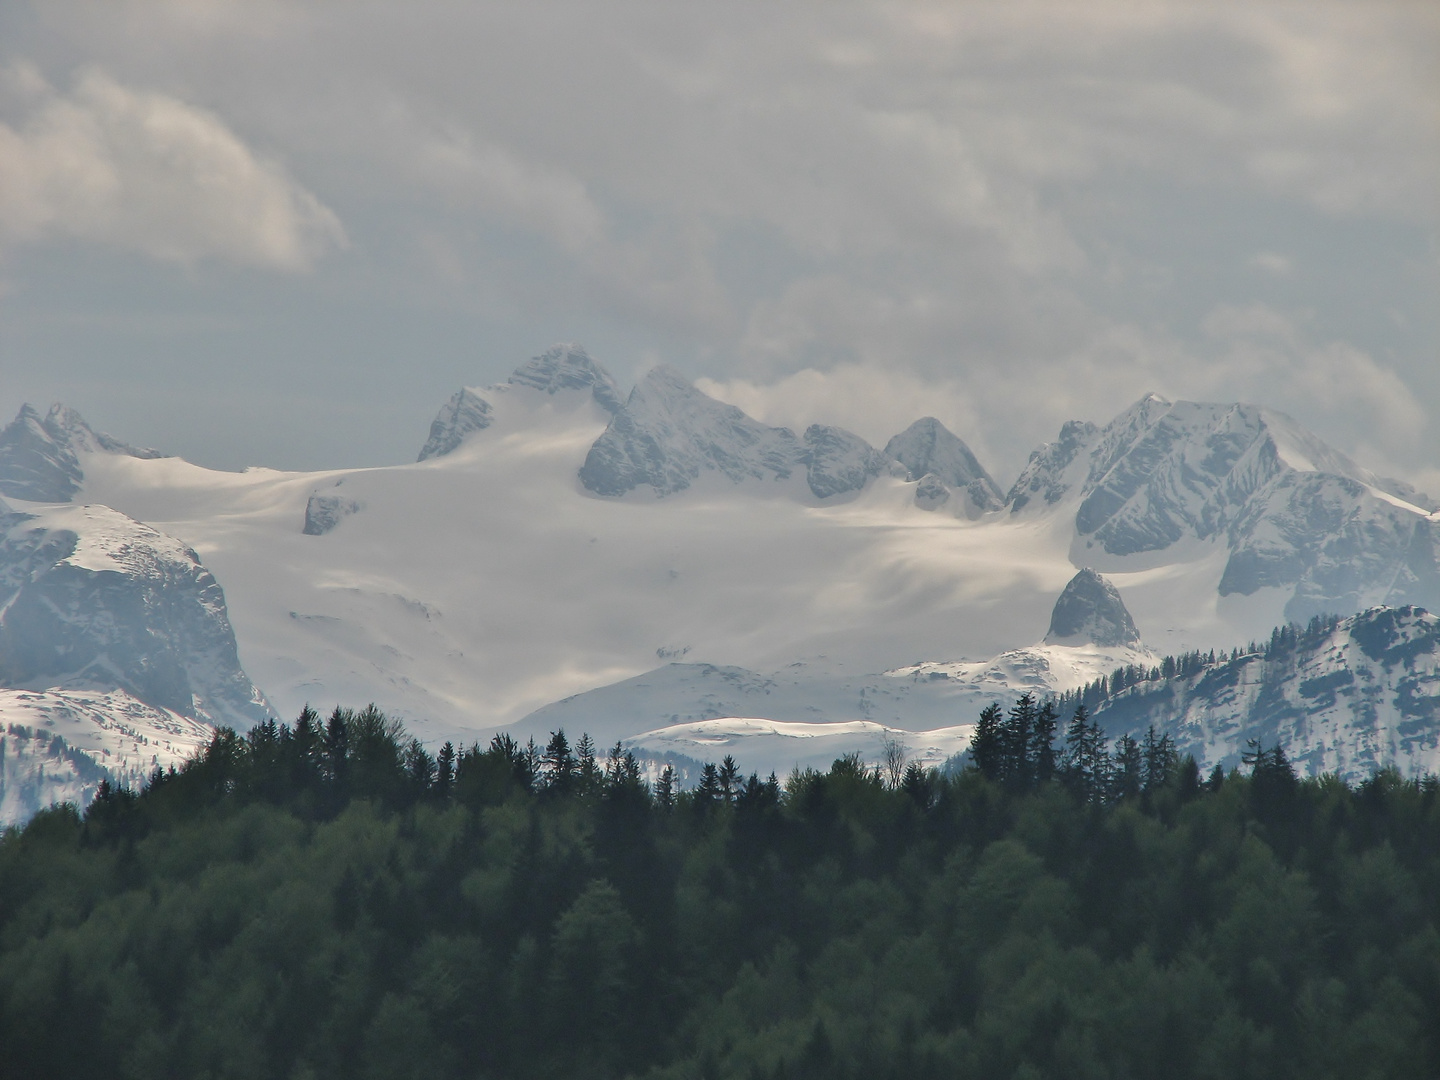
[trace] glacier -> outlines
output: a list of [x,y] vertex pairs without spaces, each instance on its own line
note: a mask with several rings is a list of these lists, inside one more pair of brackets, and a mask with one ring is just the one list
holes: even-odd
[[[33,524],[11,523],[14,586],[108,613],[90,626],[119,625],[86,676],[198,720],[248,725],[262,711],[376,702],[430,743],[583,722],[563,702],[637,679],[657,683],[652,707],[604,729],[627,739],[682,724],[767,720],[776,724],[848,723],[911,731],[963,728],[976,701],[1030,686],[1049,692],[1099,676],[1116,648],[1072,642],[1051,623],[1056,599],[1082,568],[1103,576],[1144,634],[1144,655],[1227,648],[1323,611],[1347,616],[1378,605],[1440,607],[1436,505],[1419,491],[1370,473],[1271,409],[1144,397],[1103,426],[1077,419],[1036,452],[1005,494],[960,437],[925,417],[878,449],[853,433],[818,421],[799,433],[765,424],[703,393],[674,368],[654,368],[628,393],[580,345],[564,344],[533,358],[496,386],[463,388],[439,410],[416,463],[361,469],[215,471],[97,434],[62,405],[44,417],[28,407],[0,437],[0,486]],[[172,587],[226,618],[235,649],[184,657],[182,680],[158,661],[145,685],[106,671],[144,621],[138,607],[54,568],[49,584],[28,583],[26,527],[78,539],[143,524],[188,552],[193,567],[153,594],[155,613]],[[9,680],[37,692],[67,686],[74,672],[57,665]],[[767,696],[739,692],[725,673],[775,684]],[[23,600],[14,611],[40,620],[44,603]],[[214,603],[194,566],[214,579]]]

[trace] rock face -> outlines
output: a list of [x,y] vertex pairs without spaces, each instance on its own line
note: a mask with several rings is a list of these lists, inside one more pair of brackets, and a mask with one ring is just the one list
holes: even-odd
[[1138,631],[1116,588],[1101,575],[1087,568],[1076,574],[1062,592],[1053,610],[1050,627],[1044,640],[1045,644],[1072,645],[1092,644],[1106,648],[1143,648]]
[[417,459],[421,461],[453,452],[471,433],[489,428],[496,418],[492,403],[498,396],[516,389],[553,395],[563,391],[587,391],[601,408],[612,415],[620,410],[622,403],[618,385],[608,371],[594,361],[579,344],[559,344],[517,368],[505,383],[482,389],[463,387],[443,406],[432,423],[428,438]]
[[1059,440],[1036,451],[1007,497],[1013,515],[1062,508],[1073,513],[1080,551],[1097,550],[1117,558],[1162,551],[1185,539],[1220,540],[1231,554],[1219,587],[1222,595],[1248,595],[1268,586],[1294,590],[1285,615],[1300,622],[1317,613],[1355,611],[1375,604],[1440,603],[1440,569],[1435,556],[1440,527],[1426,498],[1404,484],[1380,478],[1324,444],[1282,414],[1244,404],[1173,403],[1150,394],[1102,429],[1076,422],[1065,425]]
[[192,551],[175,540],[103,506],[56,507],[39,514],[10,514],[0,524],[0,683],[11,688],[122,690],[140,702],[206,722],[245,728],[268,715],[267,702],[241,669],[221,587]]
[[737,484],[752,481],[785,481],[803,468],[811,492],[820,500],[859,490],[888,467],[888,459],[858,436],[834,425],[811,425],[800,439],[789,428],[768,426],[746,415],[742,410],[708,397],[675,369],[662,365],[647,374],[590,450],[579,474],[583,486],[595,494],[614,497],[648,485],[658,497],[671,496],[690,487],[703,474],[716,473]]
[[[965,443],[933,417],[924,417],[891,439],[885,447],[885,454],[904,465],[909,481],[919,481],[927,475],[932,476],[949,491],[964,491],[973,509],[980,513],[1003,509],[1004,496],[994,481]],[[917,488],[917,503],[922,501]]]
[[619,386],[609,372],[589,356],[581,345],[568,343],[557,345],[518,368],[508,379],[510,385],[544,392],[552,395],[562,390],[588,390],[598,405],[613,415],[624,406]]
[[209,724],[137,701],[125,692],[37,691],[0,689],[0,828],[23,823],[40,810],[56,802],[71,802],[82,808],[91,801],[101,781],[132,788],[140,788],[155,768],[176,767],[210,742],[215,732]]
[[935,510],[946,504],[951,496],[951,491],[939,477],[933,474],[926,474],[919,479],[915,492],[916,505],[925,510]]
[[1303,775],[1331,772],[1352,783],[1369,777],[1378,768],[1393,765],[1409,776],[1440,770],[1440,618],[1416,607],[1375,608],[1344,619],[1314,620],[1304,629],[1294,626],[1275,632],[1268,645],[1242,655],[1203,659],[1184,675],[1140,681],[1094,705],[1092,712],[1111,735],[1143,733],[1149,724],[1172,735],[1180,753],[1192,753],[1204,767],[1236,767],[1251,738],[1270,748],[1278,743]]
[[305,535],[322,535],[331,531],[345,518],[359,512],[363,506],[357,501],[332,491],[311,493],[307,501],[304,524],[302,531]]
[[144,458],[155,458],[164,456],[155,449],[133,447],[92,429],[76,411],[57,402],[43,419],[29,404],[23,405],[15,419],[0,432],[0,494],[29,501],[44,502],[68,502],[80,488],[85,476],[77,453],[106,452]]
[[494,416],[491,404],[471,388],[463,388],[455,393],[440,410],[431,425],[428,438],[417,459],[422,461],[449,453],[458,447],[467,435],[489,427]]
[[716,472],[737,483],[749,480],[782,481],[806,465],[806,449],[790,429],[770,427],[750,418],[740,409],[708,397],[675,369],[662,365],[649,372],[631,393],[626,403],[592,446],[579,472],[584,488],[601,496],[619,496],[648,485],[658,497],[670,496],[685,490],[705,472]]
[[862,489],[873,478],[884,472],[889,462],[885,455],[876,450],[858,436],[842,428],[829,425],[813,424],[804,433],[807,482],[813,494],[822,499]]

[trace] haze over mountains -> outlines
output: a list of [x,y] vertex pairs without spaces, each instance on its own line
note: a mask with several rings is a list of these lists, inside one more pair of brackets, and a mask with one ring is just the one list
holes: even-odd
[[[1274,410],[1143,397],[1103,427],[1077,420],[1037,450],[1007,495],[956,433],[924,417],[879,449],[843,428],[817,423],[800,433],[764,424],[704,394],[671,368],[655,368],[628,394],[578,345],[552,348],[494,387],[460,389],[438,412],[414,464],[314,473],[212,471],[96,433],[61,405],[44,417],[27,407],[0,436],[0,494],[13,501],[0,563],[8,603],[0,617],[0,683],[34,692],[123,692],[158,717],[244,726],[271,707],[287,718],[304,705],[378,703],[428,740],[471,740],[505,724],[522,733],[565,727],[638,740],[657,753],[732,744],[783,770],[802,732],[780,737],[774,724],[858,724],[848,745],[875,742],[878,729],[954,731],[915,748],[929,760],[952,752],[977,703],[1024,688],[1061,693],[1138,659],[1268,639],[1273,626],[1322,614],[1350,615],[1380,605],[1440,608],[1440,516],[1429,497],[1366,471]],[[1425,760],[1438,719],[1423,677],[1408,718],[1432,733],[1393,745],[1405,764]],[[713,721],[769,721],[745,735],[716,734]],[[1411,663],[1435,665],[1434,653],[1418,650]]]

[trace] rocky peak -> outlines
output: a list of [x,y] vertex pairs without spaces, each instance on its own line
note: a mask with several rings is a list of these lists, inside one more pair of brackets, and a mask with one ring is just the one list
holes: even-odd
[[158,450],[131,446],[91,428],[75,409],[56,403],[44,418],[29,404],[23,405],[15,419],[0,432],[0,492],[11,497],[36,502],[68,502],[79,489],[85,478],[78,453],[108,452],[142,458],[162,457]]
[[1139,633],[1117,590],[1109,581],[1092,569],[1086,568],[1078,572],[1064,588],[1053,610],[1049,630],[1044,640],[1046,644],[1073,645],[1093,644],[1106,648],[1142,648]]
[[561,390],[589,390],[597,404],[613,415],[623,407],[619,386],[607,370],[591,358],[581,344],[561,343],[521,365],[509,378],[509,384],[553,394]]
[[1026,466],[1006,497],[1012,513],[1018,513],[1031,506],[1038,497],[1041,507],[1054,505],[1064,498],[1072,484],[1071,475],[1078,470],[1077,464],[1100,435],[1100,429],[1088,421],[1072,420],[1063,424],[1057,440],[1043,445],[1031,453]]
[[872,478],[881,474],[887,466],[887,458],[854,433],[832,425],[812,424],[805,432],[807,481],[813,494],[820,499],[862,489]]
[[455,393],[440,410],[431,425],[428,438],[417,459],[421,461],[450,453],[457,448],[468,434],[489,427],[493,420],[493,411],[489,402],[473,389],[465,387]]
[[[924,417],[891,439],[885,447],[885,454],[905,467],[908,481],[917,482],[928,476],[933,477],[930,488],[937,482],[947,489],[966,491],[972,511],[979,513],[1002,509],[1004,502],[1000,489],[966,444],[934,417]],[[938,505],[933,494],[922,501],[917,490],[917,500],[927,506]]]
[[227,724],[243,730],[270,713],[264,698],[241,668],[221,586],[193,551],[176,539],[103,506],[51,506],[32,514],[11,514],[0,529],[0,686],[32,689],[121,690],[140,701],[209,723]]
[[578,475],[585,489],[602,496],[618,496],[647,485],[662,498],[686,489],[705,472],[717,472],[737,483],[748,480],[784,480],[806,463],[807,451],[791,430],[761,424],[736,407],[710,398],[674,369],[663,364],[650,371],[632,391],[629,398],[591,448]]

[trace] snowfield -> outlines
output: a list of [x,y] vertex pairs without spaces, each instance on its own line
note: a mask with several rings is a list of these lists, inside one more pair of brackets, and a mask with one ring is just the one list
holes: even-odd
[[[835,746],[868,747],[880,731],[909,731],[926,761],[949,746],[988,701],[1071,690],[1122,664],[1266,639],[1274,626],[1324,610],[1347,614],[1375,604],[1440,604],[1439,522],[1426,496],[1363,470],[1279,414],[1252,407],[1142,399],[1104,427],[1076,421],[1036,452],[1006,499],[960,439],[928,419],[891,440],[904,464],[841,429],[815,424],[802,435],[757,423],[660,368],[623,400],[613,380],[577,347],[565,346],[523,365],[507,384],[459,391],[415,437],[422,461],[390,467],[316,472],[216,472],[95,434],[71,411],[27,412],[0,437],[0,491],[51,491],[75,505],[15,504],[78,538],[69,560],[99,580],[136,574],[95,536],[126,520],[174,558],[199,557],[191,578],[213,572],[220,613],[229,619],[244,675],[264,692],[232,704],[293,718],[303,706],[378,704],[427,742],[483,740],[499,728],[537,740],[559,727],[642,746],[711,746],[719,723],[752,725],[723,735],[761,765],[811,759]],[[1054,604],[1079,567],[1101,570],[1140,630],[1133,647],[1101,649],[1083,640],[1043,643]],[[25,687],[107,690],[101,664],[60,684],[26,680]],[[140,698],[203,722],[201,701],[160,701]],[[799,737],[790,724],[846,726]],[[190,658],[187,678],[222,663]]]

